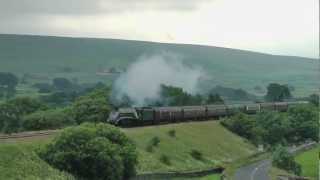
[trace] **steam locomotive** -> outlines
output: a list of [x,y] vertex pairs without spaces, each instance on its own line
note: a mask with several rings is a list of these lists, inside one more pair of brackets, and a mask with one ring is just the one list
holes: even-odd
[[191,106],[160,107],[147,107],[125,108],[121,108],[115,111],[112,111],[108,119],[108,122],[115,125],[126,127],[134,126],[151,125],[156,125],[170,123],[174,123],[188,121],[199,121],[211,119],[219,119],[220,117],[229,116],[234,114],[239,111],[245,113],[250,114],[254,114],[263,111],[272,111],[285,112],[288,110],[289,106],[293,106],[298,104],[307,103],[300,101],[298,102],[285,102],[263,103],[242,104],[224,105],[213,105]]

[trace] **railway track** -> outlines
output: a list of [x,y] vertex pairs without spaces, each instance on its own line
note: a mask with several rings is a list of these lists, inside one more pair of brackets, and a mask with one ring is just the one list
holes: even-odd
[[35,138],[40,137],[53,135],[60,131],[58,130],[48,130],[44,131],[37,131],[25,132],[9,134],[0,134],[0,141],[3,140],[11,140],[18,139]]

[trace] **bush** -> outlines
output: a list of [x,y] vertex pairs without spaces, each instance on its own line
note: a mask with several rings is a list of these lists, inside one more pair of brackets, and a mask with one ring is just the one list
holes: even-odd
[[39,110],[43,110],[47,109],[47,107],[39,101],[36,99],[31,98],[27,97],[19,97],[8,101],[8,102],[1,104],[0,105],[0,132],[11,133],[20,131],[22,128],[23,118],[24,116],[32,113]]
[[123,133],[113,126],[101,123],[97,124],[85,123],[76,127],[70,127],[66,129],[49,144],[43,148],[38,152],[39,156],[51,165],[60,170],[68,172],[79,178],[86,179],[106,179],[111,180],[128,179],[136,173],[135,168],[137,164],[137,157],[136,148],[132,141]]
[[233,116],[229,118],[225,119],[221,122],[221,124],[233,132],[241,136],[249,139],[253,137],[252,131],[255,125],[255,123],[254,119],[247,115],[243,113],[238,113]]
[[308,99],[309,102],[318,107],[319,105],[319,95],[317,94],[313,94],[309,96]]
[[51,85],[47,83],[37,83],[32,86],[36,88],[37,88],[39,93],[49,93],[53,91],[53,89],[52,85]]
[[173,129],[168,131],[168,135],[171,137],[175,137],[176,135],[176,131]]
[[289,109],[288,113],[290,122],[291,122],[291,128],[292,130],[289,137],[291,141],[296,142],[302,142],[310,139],[314,141],[319,141],[319,113],[318,108],[308,105],[299,105],[301,106],[296,106]]
[[288,170],[286,171],[292,172],[297,175],[300,175],[301,173],[301,167],[298,163],[294,161],[294,157],[282,146],[277,146],[275,150],[272,155],[272,164],[277,167],[281,169]]
[[36,112],[26,116],[24,119],[23,124],[23,129],[28,130],[41,130],[52,129],[56,129],[64,127],[71,125],[75,125],[76,123],[69,113],[68,114],[66,109],[52,109],[54,110],[40,111]]
[[162,154],[160,157],[160,161],[164,164],[168,165],[172,165],[171,164],[170,158],[166,155]]
[[160,138],[156,136],[152,138],[150,143],[151,143],[152,146],[158,146],[160,142]]
[[190,154],[194,159],[199,160],[203,160],[203,156],[201,152],[197,150],[192,150]]
[[74,117],[78,124],[80,124],[83,122],[105,122],[108,118],[110,110],[108,99],[109,97],[108,93],[108,89],[98,89],[84,96],[79,97],[73,104],[72,107]]
[[152,153],[154,151],[154,147],[153,146],[149,144],[148,146],[147,144],[146,151]]

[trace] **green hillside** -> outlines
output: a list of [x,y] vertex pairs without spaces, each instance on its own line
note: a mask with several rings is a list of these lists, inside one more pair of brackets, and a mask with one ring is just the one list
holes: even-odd
[[[133,138],[137,145],[140,154],[139,159],[140,164],[139,169],[140,172],[158,172],[175,171],[201,169],[205,169],[218,166],[236,160],[236,159],[246,157],[256,152],[256,150],[253,146],[249,144],[243,139],[233,134],[220,125],[218,121],[208,121],[206,122],[195,122],[148,127],[125,129],[125,133],[130,137]],[[160,141],[159,145],[154,148],[153,152],[148,152],[147,148],[150,143],[150,140],[154,137],[158,137]],[[202,153],[203,160],[198,160],[194,158],[190,154],[194,149]],[[161,162],[159,158],[163,155],[167,156],[170,160],[171,164],[167,165]],[[176,133],[176,137],[172,137],[167,133],[171,130],[175,130]]]
[[[233,134],[224,128],[216,121],[210,121],[206,122],[196,122],[137,128],[123,129],[126,134],[136,142],[139,154],[139,163],[138,172],[162,172],[171,171],[204,169],[218,166],[239,158],[244,158],[256,152],[256,149],[241,138]],[[69,175],[52,168],[37,156],[35,152],[37,149],[50,141],[52,137],[45,138],[33,138],[26,140],[0,141],[0,179],[71,179],[73,178]],[[161,139],[159,144],[152,153],[146,151],[146,146],[151,138],[157,136]],[[195,160],[189,153],[193,150],[197,150],[203,154],[203,160]],[[163,164],[159,159],[162,154],[169,157],[171,164],[169,165]],[[173,129],[176,131],[176,136],[172,137],[168,135],[168,131]],[[206,178],[217,178],[219,175],[213,175]]]
[[[36,36],[16,35],[0,35],[0,71],[9,71],[21,75],[25,73],[30,73],[43,79],[61,76],[65,76],[71,78],[76,78],[80,81],[88,82],[105,81],[112,80],[115,76],[104,76],[96,74],[112,67],[121,68],[125,68],[136,60],[142,55],[147,54],[156,54],[160,52],[167,52],[176,53],[183,56],[187,63],[196,64],[203,67],[210,77],[214,79],[214,83],[230,87],[241,88],[252,91],[255,86],[259,85],[264,87],[271,82],[276,82],[289,84],[295,87],[295,95],[305,95],[315,91],[317,87],[317,60],[299,57],[277,56],[239,50],[206,46],[170,44],[136,41],[108,39],[76,38]],[[65,72],[61,70],[66,67],[72,68],[72,72]]]
[[59,180],[74,179],[73,177],[67,174],[54,169],[36,155],[35,151],[42,143],[35,141],[36,142],[20,143],[0,143],[0,179],[22,179],[29,180],[52,179]]

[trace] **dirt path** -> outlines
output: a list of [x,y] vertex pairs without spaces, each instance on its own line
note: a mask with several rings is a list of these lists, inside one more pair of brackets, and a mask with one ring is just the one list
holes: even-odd
[[6,142],[11,143],[9,142],[27,141],[45,139],[46,139],[53,136],[54,135],[58,132],[60,131],[58,130],[48,130],[44,131],[34,131],[17,133],[9,134],[0,134],[0,143],[4,143]]

